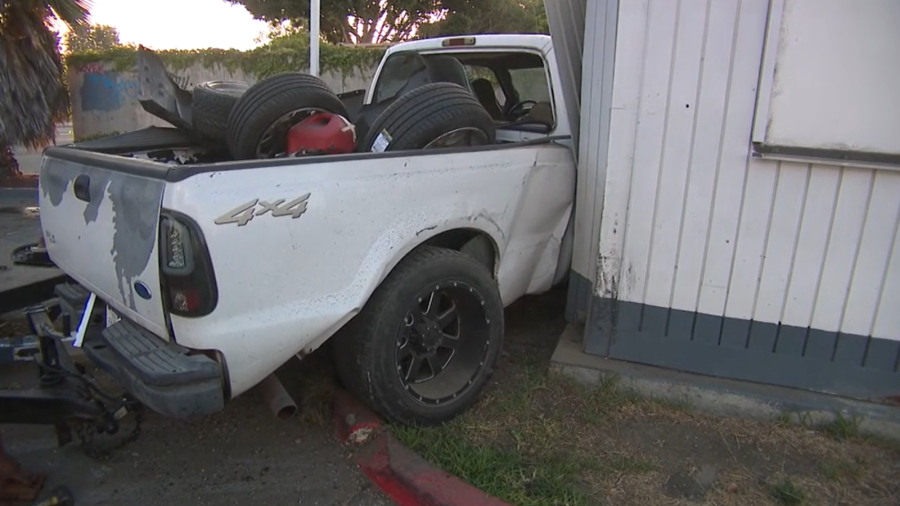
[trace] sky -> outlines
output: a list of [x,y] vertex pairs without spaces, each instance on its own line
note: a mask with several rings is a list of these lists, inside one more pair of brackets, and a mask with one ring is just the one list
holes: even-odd
[[122,43],[141,44],[152,49],[201,49],[210,47],[246,50],[259,45],[253,40],[266,30],[265,22],[254,20],[242,5],[235,6],[223,0],[154,0],[150,2],[143,0],[91,0],[93,5],[91,12],[91,21],[95,24],[111,25],[117,29]]

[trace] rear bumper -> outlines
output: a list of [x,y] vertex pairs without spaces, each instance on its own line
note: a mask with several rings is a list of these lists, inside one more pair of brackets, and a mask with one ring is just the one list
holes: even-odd
[[92,326],[85,335],[83,346],[85,354],[97,365],[118,380],[136,398],[149,408],[165,416],[176,418],[184,418],[211,414],[222,410],[225,402],[224,385],[224,372],[221,364],[205,355],[190,354],[190,350],[175,343],[163,340],[128,320],[123,319],[107,328],[97,325]]

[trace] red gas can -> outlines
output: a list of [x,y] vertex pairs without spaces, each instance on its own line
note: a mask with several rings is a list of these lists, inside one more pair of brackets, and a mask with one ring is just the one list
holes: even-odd
[[342,154],[354,152],[356,144],[356,134],[354,125],[341,115],[324,112],[316,112],[291,128],[288,133],[287,144],[287,153],[291,156],[299,156],[319,154]]

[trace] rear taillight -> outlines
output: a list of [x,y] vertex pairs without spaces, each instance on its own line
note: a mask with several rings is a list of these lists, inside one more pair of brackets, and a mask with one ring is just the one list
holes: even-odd
[[194,221],[184,215],[170,211],[165,211],[161,213],[160,236],[160,261],[162,290],[165,295],[165,306],[170,313],[181,316],[190,317],[204,316],[212,312],[217,302],[217,292],[214,273],[208,250],[201,231]]

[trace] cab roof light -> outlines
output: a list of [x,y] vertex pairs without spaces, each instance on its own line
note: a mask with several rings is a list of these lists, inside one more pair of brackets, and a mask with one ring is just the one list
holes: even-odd
[[442,45],[445,47],[472,46],[476,44],[476,37],[462,37],[460,38],[452,38],[443,40]]

